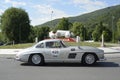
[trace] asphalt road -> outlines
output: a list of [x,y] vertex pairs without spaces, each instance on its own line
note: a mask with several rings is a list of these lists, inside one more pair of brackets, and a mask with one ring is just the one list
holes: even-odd
[[84,66],[80,64],[47,64],[44,66],[32,66],[28,64],[19,62],[14,60],[15,59],[4,57],[0,57],[0,80],[120,80],[120,57],[116,56],[112,57],[107,56],[107,61],[103,62],[100,62],[92,66]]

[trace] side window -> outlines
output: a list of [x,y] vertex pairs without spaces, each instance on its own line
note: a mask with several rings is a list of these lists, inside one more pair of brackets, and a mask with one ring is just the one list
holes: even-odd
[[44,43],[40,43],[42,44],[39,44],[35,47],[38,48],[44,48]]
[[54,42],[46,42],[46,48],[54,48]]
[[57,42],[46,42],[46,48],[61,48],[62,47],[60,42],[56,41]]
[[61,46],[60,42],[54,42],[54,47],[57,48],[61,48]]

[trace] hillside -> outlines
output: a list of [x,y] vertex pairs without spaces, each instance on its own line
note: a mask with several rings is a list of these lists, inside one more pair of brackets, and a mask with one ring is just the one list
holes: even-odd
[[[73,17],[68,17],[70,22],[73,22],[71,23],[76,22],[80,22],[85,23],[83,24],[87,27],[91,27],[94,28],[95,26],[94,25],[102,21],[102,22],[110,27],[112,27],[112,19],[114,15],[114,18],[113,23],[114,21],[113,25],[114,23],[114,27],[116,23],[120,17],[120,5],[116,5],[118,6],[113,6],[98,10],[97,10],[93,12],[81,15]],[[45,23],[41,25],[37,25],[40,26],[47,26],[51,27],[52,24],[52,27],[55,27],[59,21],[61,19],[56,19],[51,22],[51,21]]]

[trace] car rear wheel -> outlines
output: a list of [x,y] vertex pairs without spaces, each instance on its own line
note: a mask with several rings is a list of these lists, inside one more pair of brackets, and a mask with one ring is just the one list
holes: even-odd
[[96,55],[92,54],[86,54],[83,56],[82,63],[85,65],[93,65],[96,61],[97,57],[96,59]]
[[34,54],[30,56],[29,61],[32,65],[43,65],[44,61],[43,56],[39,54]]

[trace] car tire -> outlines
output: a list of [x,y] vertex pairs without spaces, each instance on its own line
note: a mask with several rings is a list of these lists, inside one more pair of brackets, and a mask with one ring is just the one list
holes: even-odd
[[92,65],[96,62],[97,58],[95,54],[88,53],[88,54],[83,55],[82,62],[83,65]]
[[44,64],[44,57],[42,55],[38,54],[34,54],[30,55],[29,59],[29,63],[36,66],[39,66]]

